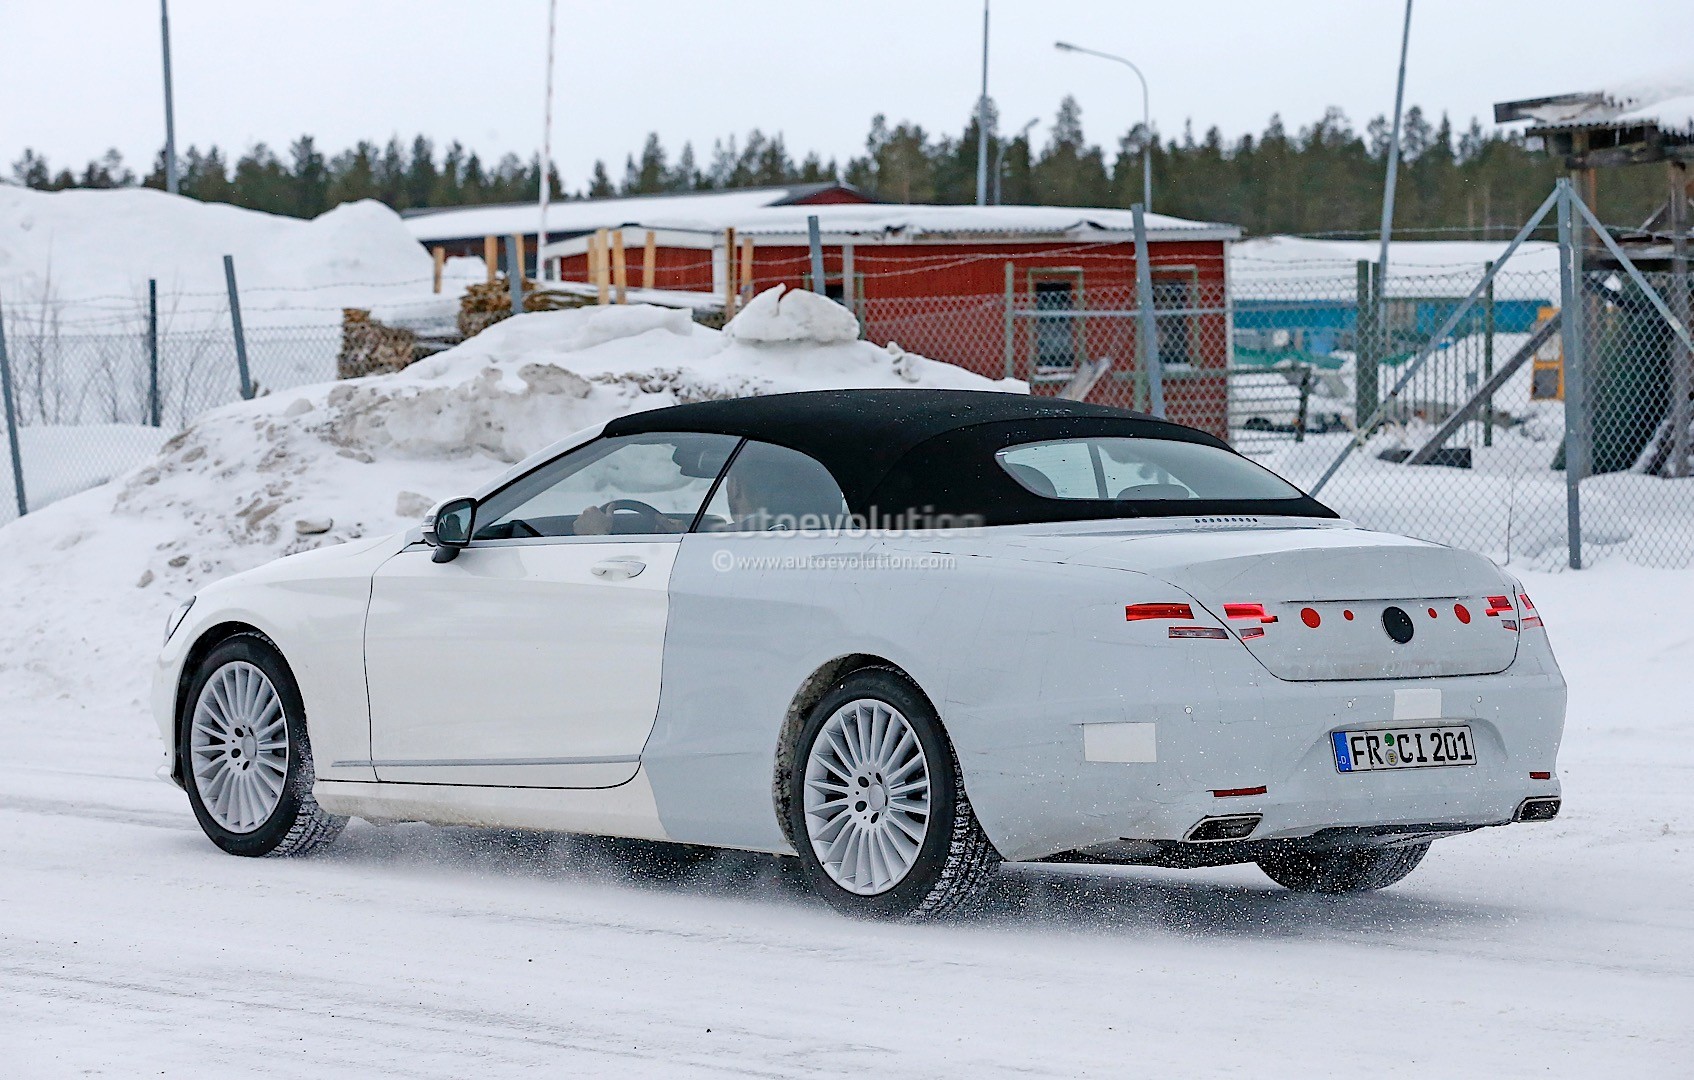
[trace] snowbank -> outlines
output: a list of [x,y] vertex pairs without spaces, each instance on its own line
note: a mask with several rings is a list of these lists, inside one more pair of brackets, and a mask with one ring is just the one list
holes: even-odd
[[[813,294],[773,291],[758,298],[723,332],[698,326],[684,311],[646,306],[613,306],[528,314],[504,321],[465,343],[394,374],[306,387],[211,411],[164,445],[157,458],[117,481],[43,509],[0,530],[0,594],[18,598],[19,611],[0,635],[0,655],[11,647],[32,655],[57,636],[47,595],[66,596],[146,625],[205,582],[294,551],[410,527],[434,501],[470,490],[504,467],[572,432],[628,412],[699,400],[824,388],[924,386],[1026,392],[1022,382],[993,382],[951,365],[841,337],[852,316]],[[148,631],[133,658],[138,664],[152,639]]]
[[[244,319],[249,327],[339,324],[341,307],[429,300],[433,270],[429,253],[413,239],[395,212],[372,200],[344,204],[309,221],[194,200],[149,189],[38,191],[0,184],[0,290],[15,322],[22,306],[49,307],[63,327],[112,330],[113,321],[137,321],[145,313],[147,279],[158,279],[163,326],[178,330],[227,325],[223,255],[233,255],[240,287]],[[449,277],[456,296],[465,280],[482,278],[481,260],[454,260]]]

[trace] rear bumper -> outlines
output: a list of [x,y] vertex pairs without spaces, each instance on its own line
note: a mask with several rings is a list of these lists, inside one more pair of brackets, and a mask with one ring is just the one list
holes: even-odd
[[[1556,763],[1565,707],[1565,686],[1556,669],[1531,669],[1486,676],[1441,679],[1303,683],[1256,679],[1231,686],[1220,676],[1203,702],[1156,701],[1138,708],[1119,698],[1066,701],[1066,715],[1047,718],[1045,741],[1025,736],[997,746],[977,744],[960,751],[968,792],[987,833],[1008,860],[1032,860],[1079,852],[1101,857],[1139,852],[1144,858],[1109,860],[1199,865],[1257,858],[1255,844],[1351,834],[1354,842],[1393,842],[1418,834],[1447,835],[1515,821],[1525,800],[1559,798]],[[1337,769],[1330,735],[1334,731],[1458,724],[1469,724],[1478,749],[1475,765],[1410,770],[1343,773]],[[1146,734],[1136,760],[1099,760],[1099,737],[1091,756],[1087,728],[1134,723]],[[1242,840],[1187,843],[1199,822],[1225,816],[1256,815],[1259,819]],[[1395,719],[1395,690],[1440,690],[1439,719]],[[1204,860],[1182,849],[1215,847]],[[984,730],[1004,731],[984,716]]]

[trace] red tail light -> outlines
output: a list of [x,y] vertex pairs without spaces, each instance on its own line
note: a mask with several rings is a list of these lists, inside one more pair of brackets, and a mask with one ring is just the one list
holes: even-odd
[[1225,603],[1224,608],[1226,617],[1231,620],[1255,620],[1263,624],[1269,624],[1278,622],[1278,616],[1267,613],[1262,603]]
[[1522,628],[1544,627],[1543,621],[1536,611],[1535,607],[1527,594],[1520,593],[1519,598],[1523,607]]
[[1154,620],[1192,620],[1194,617],[1191,605],[1183,603],[1144,603],[1128,605],[1126,609],[1126,620],[1131,621]]
[[1487,598],[1488,606],[1485,612],[1486,616],[1495,617],[1514,610],[1510,596],[1491,596]]

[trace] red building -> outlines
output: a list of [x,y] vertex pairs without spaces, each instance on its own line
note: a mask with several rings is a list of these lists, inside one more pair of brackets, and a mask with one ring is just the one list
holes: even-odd
[[[1138,327],[1132,214],[1122,210],[1042,207],[861,204],[759,207],[722,216],[685,198],[629,221],[608,220],[605,231],[551,243],[543,252],[549,276],[598,291],[603,277],[610,293],[615,273],[615,233],[621,233],[627,298],[640,300],[642,287],[736,304],[773,285],[811,288],[807,216],[819,217],[826,291],[858,312],[868,339],[962,366],[990,377],[1027,379],[1036,393],[1054,393],[1070,381],[1080,360],[1110,359],[1111,366],[1089,395],[1090,400],[1145,409],[1149,390],[1137,356]],[[1149,214],[1146,223],[1167,415],[1225,436],[1230,335],[1226,250],[1239,228]]]

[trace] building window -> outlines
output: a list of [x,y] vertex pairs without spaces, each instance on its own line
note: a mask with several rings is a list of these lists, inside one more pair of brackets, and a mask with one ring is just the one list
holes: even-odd
[[1165,366],[1193,366],[1196,361],[1194,339],[1195,316],[1193,312],[1197,290],[1197,271],[1192,268],[1154,269],[1151,282],[1155,315],[1155,328],[1161,364]]
[[1081,352],[1082,321],[1071,314],[1082,309],[1082,270],[1064,268],[1030,271],[1029,285],[1035,311],[1032,343],[1034,367],[1037,371],[1067,370],[1074,367]]

